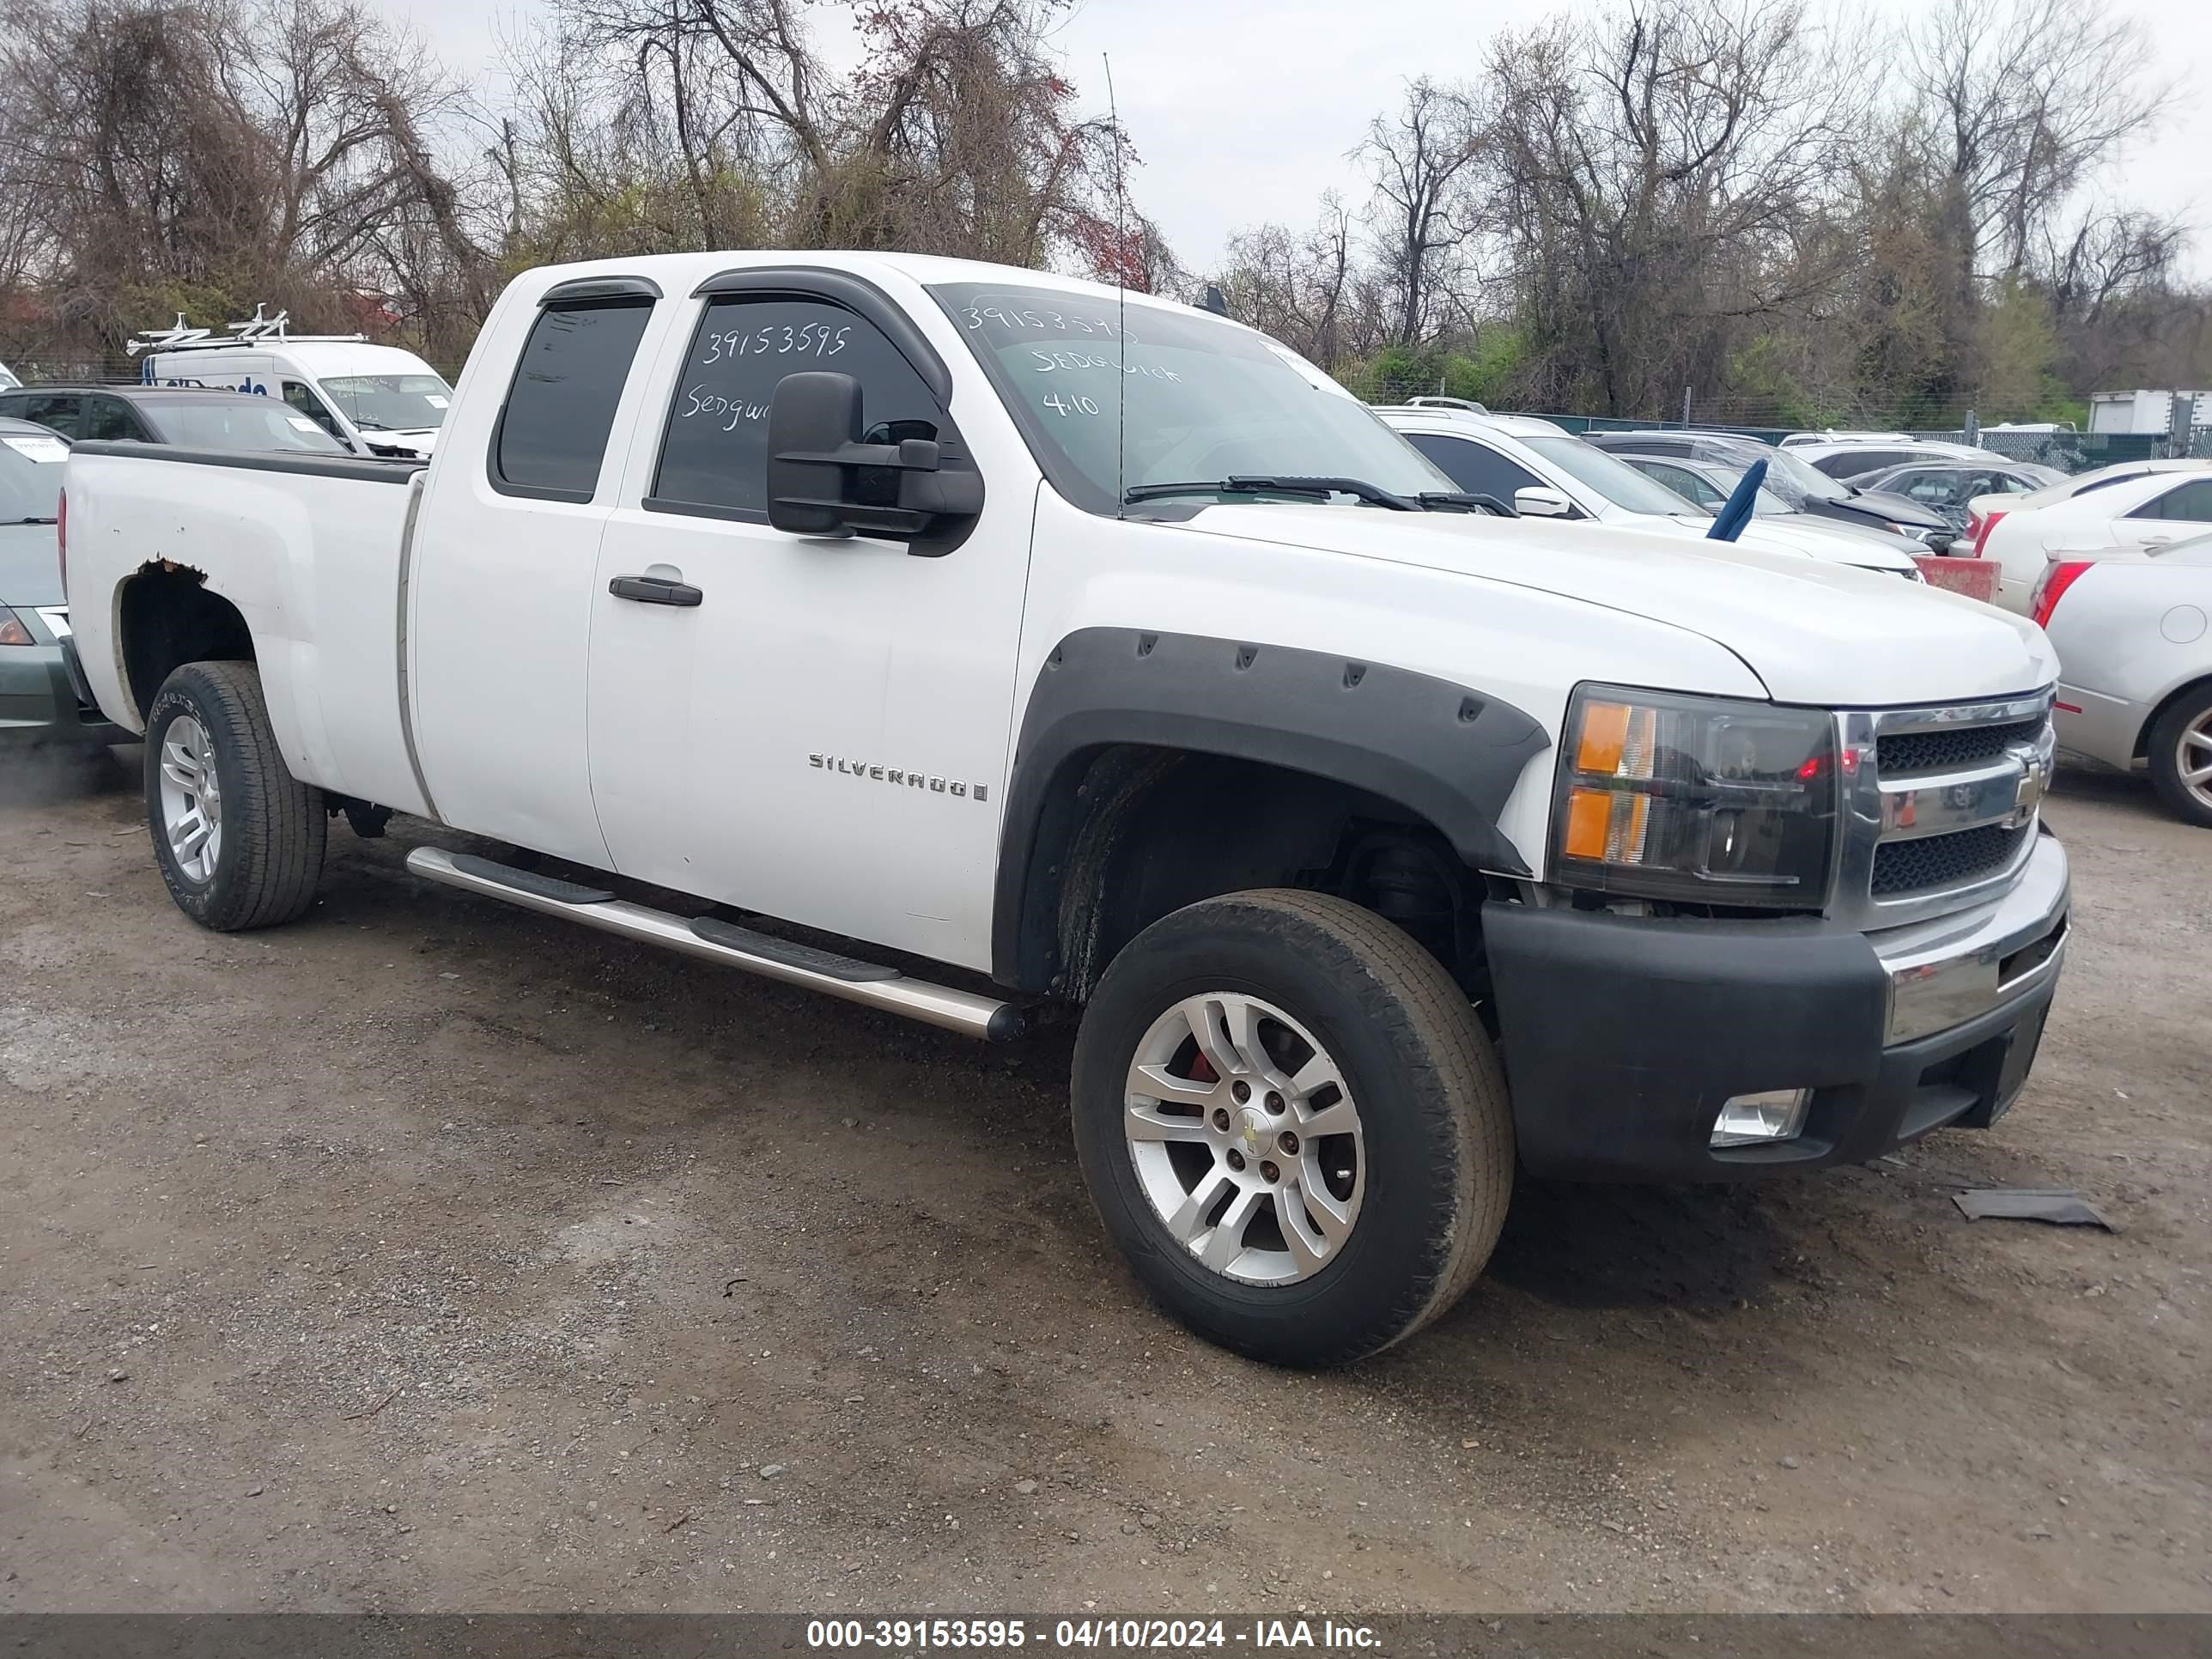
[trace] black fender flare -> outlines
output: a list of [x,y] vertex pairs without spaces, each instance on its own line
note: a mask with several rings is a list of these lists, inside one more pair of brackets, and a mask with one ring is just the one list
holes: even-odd
[[1139,745],[1261,763],[1333,781],[1392,801],[1432,823],[1468,866],[1506,876],[1527,876],[1528,868],[1497,823],[1528,762],[1552,744],[1545,726],[1516,706],[1464,684],[1337,654],[1215,637],[1120,628],[1089,628],[1066,635],[1047,658],[1027,700],[1011,770],[994,890],[993,975],[1004,983],[1023,985],[1057,933],[1055,869],[1080,814],[1054,787],[1073,759],[1114,745]]

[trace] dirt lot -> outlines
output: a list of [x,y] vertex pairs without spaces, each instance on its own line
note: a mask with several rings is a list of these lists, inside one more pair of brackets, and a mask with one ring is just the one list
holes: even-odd
[[[1995,1133],[1939,1134],[1896,1161],[1751,1191],[1527,1188],[1490,1273],[1455,1313],[1406,1348],[1346,1375],[1277,1375],[1197,1344],[1149,1310],[1103,1248],[1067,1145],[1064,1034],[1001,1053],[416,882],[401,864],[423,825],[365,842],[335,827],[322,904],[304,925],[252,937],[201,933],[166,900],[139,818],[133,749],[108,762],[0,771],[0,1609],[1246,1610],[2212,1609],[2212,1390],[2206,1379],[2212,1156],[2212,836],[2176,826],[2125,780],[2069,775],[2050,808],[2076,860],[2075,951],[2034,1082]],[[2123,1232],[1962,1220],[1947,1194],[1962,1184],[2077,1185]]]

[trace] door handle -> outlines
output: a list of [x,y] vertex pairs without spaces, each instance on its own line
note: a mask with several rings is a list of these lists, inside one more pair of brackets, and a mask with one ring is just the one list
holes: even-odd
[[697,607],[703,603],[703,592],[699,587],[665,579],[644,575],[619,575],[610,580],[609,592],[615,597],[641,603],[683,607]]

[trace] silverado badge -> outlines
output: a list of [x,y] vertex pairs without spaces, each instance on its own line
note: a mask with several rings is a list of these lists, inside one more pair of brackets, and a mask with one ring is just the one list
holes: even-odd
[[854,777],[988,802],[989,786],[911,770],[817,752],[807,756],[811,769],[833,771]]

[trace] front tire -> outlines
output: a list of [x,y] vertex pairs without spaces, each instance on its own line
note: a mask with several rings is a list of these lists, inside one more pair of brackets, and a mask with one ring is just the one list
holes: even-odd
[[2166,808],[2183,821],[2198,827],[2212,828],[2212,684],[2186,693],[2158,717],[2146,741],[2148,768],[2154,787]]
[[229,933],[295,921],[313,905],[325,850],[328,820],[320,790],[295,780],[285,765],[270,724],[257,667],[252,661],[188,663],[171,674],[154,700],[145,733],[146,807],[158,866],[173,900],[185,913],[210,929]]
[[1440,964],[1401,929],[1343,899],[1285,890],[1241,893],[1192,905],[1150,926],[1115,958],[1086,1008],[1074,1056],[1073,1109],[1079,1158],[1106,1228],[1149,1291],[1172,1315],[1207,1339],[1257,1359],[1302,1367],[1346,1364],[1400,1341],[1452,1305],[1480,1273],[1503,1224],[1515,1171],[1511,1115],[1501,1069],[1467,999]]

